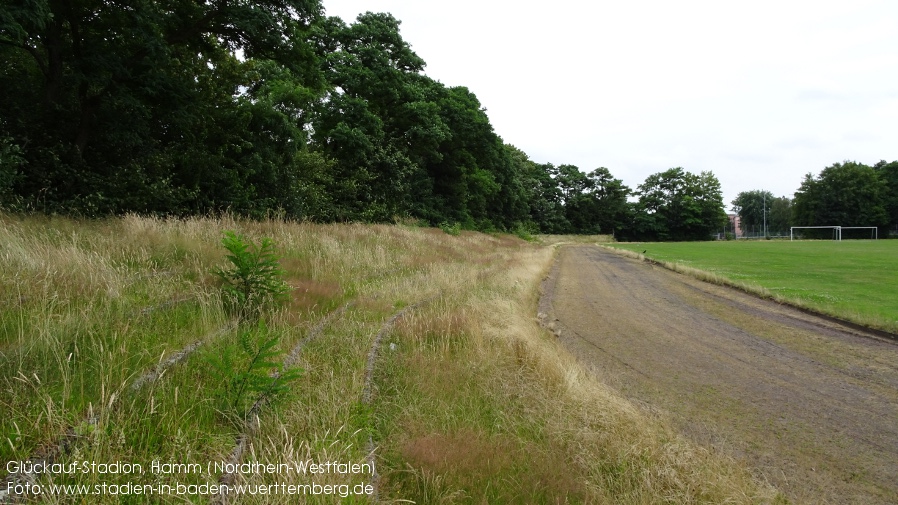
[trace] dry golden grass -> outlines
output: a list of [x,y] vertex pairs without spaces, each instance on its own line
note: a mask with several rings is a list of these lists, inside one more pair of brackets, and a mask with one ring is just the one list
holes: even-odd
[[546,235],[536,235],[535,237],[538,243],[545,245],[582,244],[597,244],[610,243],[616,241],[612,235],[556,235],[548,234]]
[[[777,494],[732,461],[686,443],[660,419],[651,418],[598,382],[541,328],[535,318],[538,285],[553,260],[554,249],[509,237],[464,232],[454,237],[439,230],[389,225],[329,225],[241,221],[230,217],[165,220],[130,216],[98,222],[0,216],[1,353],[0,385],[12,395],[3,400],[5,458],[21,458],[94,411],[96,425],[65,459],[204,462],[227,459],[240,427],[218,413],[214,393],[217,379],[202,356],[217,352],[227,334],[212,340],[151,384],[131,393],[126,385],[168,356],[228,323],[211,270],[226,263],[219,243],[223,230],[234,230],[254,240],[269,236],[278,247],[294,291],[291,303],[268,315],[269,326],[279,333],[284,352],[303,340],[317,321],[349,300],[354,304],[304,346],[296,364],[304,373],[283,398],[260,412],[260,427],[243,460],[277,463],[297,459],[365,463],[369,434],[375,442],[381,500],[411,499],[423,503],[749,503],[774,501]],[[355,484],[374,480],[371,475],[254,475],[239,476],[238,483]],[[373,404],[362,404],[366,358],[383,323],[399,309],[421,302],[399,319],[384,340],[375,369]],[[240,499],[246,503],[293,503],[296,497],[253,496]],[[334,503],[334,496],[304,497],[308,503]],[[218,475],[198,475],[191,482],[214,482]],[[52,377],[53,388],[31,375]],[[546,243],[557,243],[570,237],[550,237]],[[160,308],[136,317],[146,306]],[[118,502],[108,495],[99,502]]]

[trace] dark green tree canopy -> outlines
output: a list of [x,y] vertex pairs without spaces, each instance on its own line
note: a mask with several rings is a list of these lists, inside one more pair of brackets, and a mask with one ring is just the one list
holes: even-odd
[[891,230],[898,231],[898,161],[887,162],[883,160],[874,165],[873,169],[885,184],[884,205],[888,221],[888,225]]
[[526,209],[523,224],[533,232],[556,233],[567,233],[570,227],[565,215],[565,210],[560,188],[553,178],[553,174],[557,174],[555,168],[551,163],[539,164],[531,160],[525,153],[511,145],[506,145],[514,170],[517,174],[522,193],[522,202]]
[[615,179],[607,168],[601,167],[587,174],[569,165],[561,165],[557,179],[564,199],[565,213],[571,232],[587,234],[603,233],[614,235],[629,224],[629,207],[626,199],[632,192],[620,179]]
[[768,232],[772,234],[785,235],[789,230],[792,225],[792,201],[786,197],[776,197],[770,205],[768,216]]
[[[302,129],[296,110],[305,111],[324,83],[308,35],[322,14],[319,1],[281,0],[190,2],[172,0],[160,2],[42,1],[36,0],[0,8],[0,58],[5,70],[0,77],[0,115],[9,119],[8,130],[27,162],[15,190],[35,207],[53,211],[75,211],[89,214],[126,211],[193,212],[226,207],[251,213],[282,197],[274,187],[284,187]],[[273,82],[260,83],[274,76],[289,81],[292,93]]]
[[413,52],[399,33],[399,22],[389,14],[361,14],[351,26],[335,18],[327,19],[318,41],[325,72],[331,87],[321,103],[313,124],[313,146],[334,161],[334,206],[340,219],[388,220],[397,215],[409,215],[436,224],[444,221],[461,223],[465,227],[482,229],[509,228],[527,218],[522,188],[511,157],[494,131],[477,97],[465,87],[447,87],[423,75],[424,61]]
[[96,215],[130,212],[178,215],[228,211],[258,218],[276,210],[292,218],[322,221],[385,221],[407,216],[433,224],[449,223],[472,229],[562,233],[604,233],[681,240],[705,237],[720,213],[719,184],[710,172],[695,176],[678,168],[649,178],[641,188],[639,206],[628,201],[633,192],[603,166],[587,174],[572,164],[536,163],[497,136],[478,97],[465,86],[448,87],[424,75],[425,62],[400,35],[400,21],[388,13],[365,12],[350,23],[325,15],[319,0],[213,0],[206,2],[175,0],[126,2],[38,0],[5,2],[0,10],[0,198],[2,208]]
[[737,196],[731,203],[733,210],[739,215],[743,229],[752,228],[760,231],[769,216],[774,197],[770,191],[762,190],[753,190],[749,191],[740,192]]
[[708,240],[715,231],[725,225],[727,218],[724,209],[720,183],[711,172],[702,172],[696,175],[677,167],[650,176],[636,189],[639,197],[635,227],[636,234],[644,239],[665,240]]
[[799,189],[795,194],[792,207],[795,226],[826,226],[830,225],[851,226],[883,226],[889,223],[886,209],[887,184],[872,167],[851,161],[845,161],[826,168],[816,178],[811,174],[807,174]]

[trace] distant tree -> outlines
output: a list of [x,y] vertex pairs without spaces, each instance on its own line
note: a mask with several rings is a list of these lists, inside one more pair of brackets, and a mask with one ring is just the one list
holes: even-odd
[[599,233],[615,235],[630,222],[629,209],[626,198],[631,194],[631,190],[623,184],[622,180],[613,178],[608,168],[601,167],[585,175],[583,179],[579,178],[581,187],[579,194],[573,192],[565,203],[565,214],[570,224],[572,233],[594,234]]
[[786,197],[775,197],[770,205],[768,212],[768,231],[771,233],[782,234],[788,231],[792,225],[792,221],[791,200]]
[[[340,220],[384,221],[409,211],[411,189],[416,183],[418,192],[429,193],[433,188],[419,174],[420,164],[448,134],[447,128],[440,122],[435,105],[429,104],[425,96],[429,82],[420,75],[425,63],[402,38],[399,31],[400,22],[389,14],[368,12],[358,16],[355,22],[348,25],[338,18],[329,18],[322,26],[317,43],[329,90],[312,118],[313,147],[334,161],[331,193],[333,197],[333,218]],[[420,199],[430,202],[430,194],[422,194]]]
[[898,227],[898,160],[888,163],[883,160],[874,165],[874,169],[885,184],[886,189],[884,197],[884,204],[888,222],[888,228],[894,230]]
[[348,26],[336,17],[326,22],[318,44],[330,89],[318,108],[312,124],[313,147],[333,162],[333,187],[335,218],[344,220],[387,221],[398,215],[408,215],[433,223],[452,222],[471,229],[508,229],[528,218],[524,187],[516,163],[493,128],[478,98],[464,86],[448,87],[421,74],[425,64],[399,33],[400,22],[390,14],[366,12]]
[[740,192],[737,196],[731,203],[733,210],[739,215],[741,226],[743,230],[749,229],[762,230],[766,217],[769,231],[771,228],[769,225],[769,214],[773,201],[773,196],[770,191],[762,190],[753,190],[749,191]]
[[625,185],[621,179],[615,179],[607,168],[599,167],[586,175],[591,183],[589,190],[593,202],[593,218],[598,226],[600,233],[615,235],[625,227],[631,220],[628,198],[632,193],[631,189]]
[[887,188],[886,183],[872,167],[851,161],[845,161],[826,168],[816,178],[811,174],[807,174],[795,196],[792,205],[793,220],[796,226],[823,226],[830,225],[853,226],[885,226],[889,221],[885,205]]
[[677,167],[650,176],[637,189],[639,200],[635,210],[634,224],[636,235],[644,239],[681,241],[686,240],[709,240],[714,231],[725,225],[727,220],[719,181],[710,171],[695,175]]
[[449,127],[450,136],[439,145],[442,160],[428,164],[428,171],[433,179],[437,193],[448,204],[454,218],[466,226],[480,229],[507,228],[515,221],[522,219],[526,216],[526,208],[520,194],[523,190],[519,182],[515,180],[514,165],[501,139],[493,130],[485,111],[476,96],[465,87],[446,87],[437,101],[443,122]]
[[517,151],[521,154],[512,156],[521,162],[521,179],[528,208],[529,220],[543,233],[561,234],[570,232],[570,224],[565,215],[565,210],[562,192],[555,179],[558,171],[552,163],[539,164],[529,160],[523,152]]
[[792,202],[792,221],[794,226],[812,226],[818,221],[819,209],[822,204],[823,199],[822,192],[823,188],[814,177],[812,173],[806,173],[799,188],[795,193]]
[[530,160],[526,153],[507,143],[505,148],[515,173],[515,178],[524,212],[519,224],[533,233],[562,233],[567,226],[564,216],[564,211],[560,193],[547,167],[551,164],[542,165]]
[[586,175],[575,165],[564,164],[557,167],[555,171],[555,180],[561,192],[562,198],[566,203],[575,199],[584,193],[589,185],[589,181]]
[[593,182],[577,166],[565,164],[557,167],[554,180],[559,189],[563,203],[565,217],[569,225],[567,233],[584,234],[599,234],[599,226],[593,215],[593,200],[589,194]]
[[613,234],[629,224],[630,220],[627,197],[632,191],[619,179],[614,179],[607,168],[599,168],[587,174],[574,165],[537,164],[529,160],[526,155],[515,148],[507,146],[521,175],[519,179],[524,190],[523,200],[527,202],[528,222],[544,233],[594,234],[599,233]]

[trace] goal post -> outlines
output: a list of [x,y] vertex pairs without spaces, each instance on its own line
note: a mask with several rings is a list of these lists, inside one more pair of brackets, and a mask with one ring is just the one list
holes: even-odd
[[840,228],[843,230],[852,229],[867,229],[871,230],[871,239],[878,240],[878,227],[872,226],[852,226],[848,227],[844,226]]
[[867,229],[871,230],[871,238],[878,241],[878,227],[872,226],[846,226],[831,225],[827,226],[796,226],[790,227],[790,241],[794,241],[794,233],[796,229],[833,229],[833,240],[840,241],[842,240],[842,230],[859,229]]
[[841,241],[841,226],[830,225],[832,226],[796,226],[790,227],[790,241],[794,241],[794,231],[797,229],[830,229],[834,230],[834,236],[833,240]]

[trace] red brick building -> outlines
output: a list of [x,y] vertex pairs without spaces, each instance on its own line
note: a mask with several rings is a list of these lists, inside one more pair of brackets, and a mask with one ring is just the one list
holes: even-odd
[[729,229],[726,231],[734,233],[734,237],[740,237],[743,233],[741,226],[741,220],[737,214],[728,214],[729,224]]

